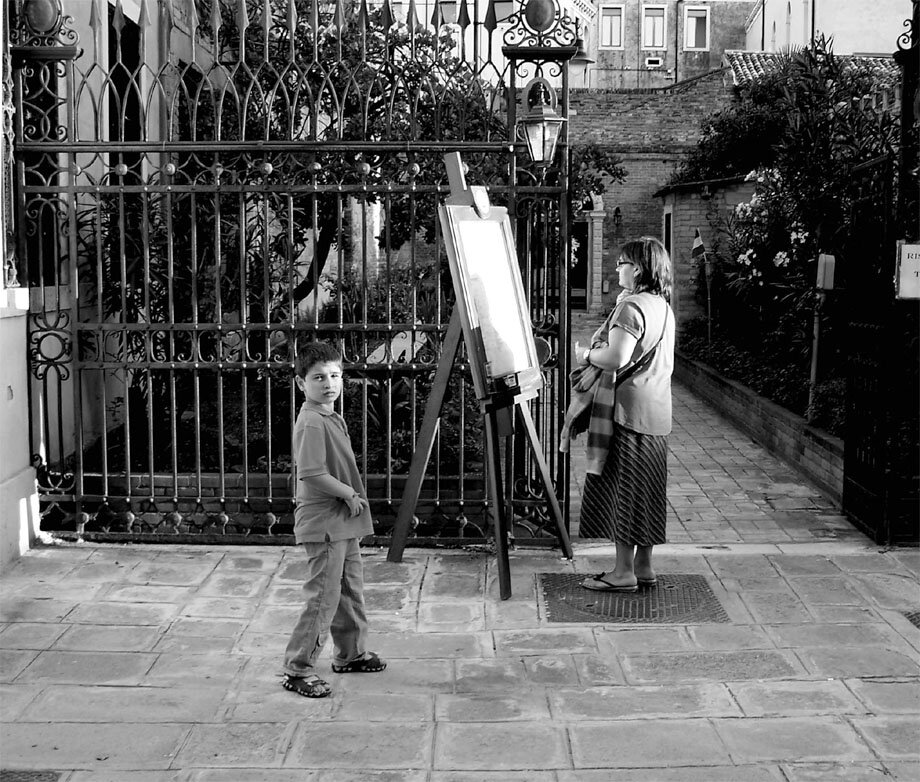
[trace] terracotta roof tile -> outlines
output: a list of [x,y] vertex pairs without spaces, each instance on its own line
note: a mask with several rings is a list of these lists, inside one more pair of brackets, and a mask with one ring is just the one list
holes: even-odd
[[[726,50],[723,55],[723,63],[731,69],[733,82],[736,86],[743,86],[771,71],[777,67],[782,54],[778,52],[758,52],[734,50]],[[868,65],[878,72],[880,82],[887,84],[895,82],[900,76],[900,70],[892,57],[863,55],[837,55],[841,60],[857,62]]]

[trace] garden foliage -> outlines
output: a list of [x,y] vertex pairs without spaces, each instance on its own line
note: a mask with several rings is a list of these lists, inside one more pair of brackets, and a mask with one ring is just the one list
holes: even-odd
[[[833,432],[842,433],[843,386],[842,303],[837,292],[829,293],[823,305],[819,381],[807,411],[818,254],[827,252],[838,259],[835,287],[858,283],[858,259],[846,259],[850,212],[855,193],[854,165],[884,155],[894,155],[898,138],[897,116],[863,106],[860,100],[885,84],[884,77],[856,59],[834,55],[830,40],[819,39],[811,46],[780,55],[776,69],[740,90],[735,104],[706,121],[700,143],[677,170],[673,183],[743,175],[753,184],[753,197],[726,216],[716,216],[713,221],[718,238],[711,257],[712,345],[708,344],[705,324],[690,325],[681,348],[785,406]],[[700,297],[706,296],[706,278],[701,268],[698,276]]]

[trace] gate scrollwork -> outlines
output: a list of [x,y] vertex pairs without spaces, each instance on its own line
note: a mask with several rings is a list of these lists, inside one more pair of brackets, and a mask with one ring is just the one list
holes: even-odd
[[[170,0],[141,0],[133,17],[120,2],[92,1],[90,19],[72,20],[59,0],[20,0],[13,34],[19,274],[40,302],[30,322],[31,369],[36,405],[46,411],[34,428],[46,529],[108,539],[286,539],[292,528],[291,426],[299,404],[291,380],[291,351],[300,340],[329,339],[344,352],[348,385],[342,407],[369,491],[378,535],[387,535],[393,522],[450,314],[452,291],[435,208],[448,191],[442,156],[460,150],[472,184],[488,186],[493,202],[511,207],[536,331],[548,344],[546,392],[534,403],[535,420],[557,480],[568,480],[555,448],[563,401],[560,390],[566,306],[565,154],[555,169],[535,171],[509,126],[516,97],[501,33],[527,21],[534,39],[515,39],[515,45],[568,46],[573,42],[568,16],[557,12],[546,29],[525,10],[500,19],[495,0],[401,4],[306,0]],[[415,536],[465,540],[482,539],[489,527],[480,414],[461,354],[420,504]],[[538,499],[524,481],[511,497],[525,528],[546,537]]]

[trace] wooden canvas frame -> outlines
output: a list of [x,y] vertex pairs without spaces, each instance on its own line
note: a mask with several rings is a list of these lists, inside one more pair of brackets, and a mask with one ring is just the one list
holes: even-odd
[[512,516],[509,497],[504,493],[502,475],[504,470],[502,440],[509,441],[517,421],[521,425],[541,478],[565,557],[573,558],[572,547],[527,401],[538,395],[543,381],[508,214],[504,208],[491,208],[485,188],[467,187],[459,153],[444,155],[452,194],[439,211],[456,297],[432,386],[391,539],[388,561],[400,563],[439,425],[442,408],[463,332],[475,388],[485,420],[487,467],[486,471],[494,528],[500,597],[504,600],[512,595],[508,550]]
[[532,398],[538,393],[543,381],[529,313],[529,306],[524,292],[510,220],[506,208],[490,206],[483,188],[471,188],[475,204],[444,204],[438,209],[465,340],[470,354],[471,371],[477,398],[499,404],[517,397]]

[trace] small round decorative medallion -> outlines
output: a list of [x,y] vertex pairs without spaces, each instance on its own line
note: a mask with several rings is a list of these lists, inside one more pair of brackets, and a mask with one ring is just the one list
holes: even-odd
[[36,33],[47,35],[54,31],[62,18],[62,9],[60,0],[25,0],[22,9],[22,15],[31,30]]
[[529,0],[524,11],[524,17],[529,27],[539,33],[544,33],[551,28],[556,16],[556,5],[554,0]]

